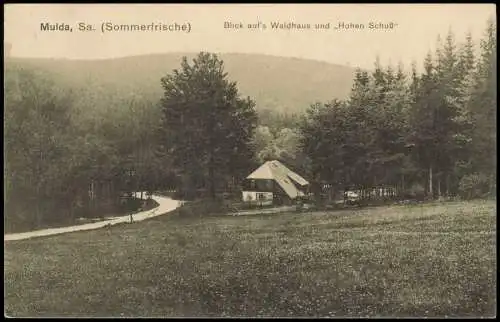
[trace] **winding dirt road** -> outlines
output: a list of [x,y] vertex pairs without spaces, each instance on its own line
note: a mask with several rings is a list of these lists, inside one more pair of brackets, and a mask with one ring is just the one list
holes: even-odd
[[[130,215],[126,215],[109,220],[100,221],[100,222],[79,225],[57,228],[52,228],[28,232],[10,234],[4,235],[4,241],[9,241],[26,239],[30,238],[60,234],[79,231],[96,229],[104,227],[108,225],[113,225],[130,221]],[[140,221],[157,216],[165,214],[172,211],[180,206],[182,202],[163,196],[153,195],[152,198],[154,200],[159,204],[156,208],[133,214],[133,221],[135,222]],[[135,193],[138,198],[140,193]]]

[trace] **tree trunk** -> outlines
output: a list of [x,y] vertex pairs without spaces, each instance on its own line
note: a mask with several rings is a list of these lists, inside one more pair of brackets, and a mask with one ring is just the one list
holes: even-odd
[[437,190],[438,194],[438,198],[441,198],[441,175],[439,175],[438,178],[438,187],[437,185],[438,192]]
[[[36,226],[37,228],[41,226],[42,220],[41,216],[40,203],[44,199],[40,197],[40,183],[37,179],[36,184]],[[42,172],[41,170],[44,158],[44,156],[42,152],[41,144],[40,143],[39,154],[39,160],[37,168],[39,174],[43,173]]]
[[189,175],[190,174],[182,174],[180,178],[180,193],[182,197],[188,200],[190,199],[191,195],[191,179]]
[[39,190],[40,190],[38,185],[37,187],[37,191],[36,204],[36,211],[35,215],[36,217],[35,226],[36,224],[35,228],[39,228],[41,226],[42,222],[40,206],[41,201]]
[[209,189],[210,197],[214,200],[216,199],[215,182],[215,177],[214,164],[213,155],[210,156],[210,157],[208,173],[209,179]]
[[213,170],[210,170],[211,174],[209,175],[210,179],[209,186],[210,195],[211,199],[216,199],[216,195],[215,186]]
[[72,225],[75,222],[74,218],[75,220],[74,216],[75,218],[74,213],[75,209],[74,208],[74,204],[72,203],[70,203],[70,221]]
[[450,194],[450,186],[449,188],[450,181],[450,175],[449,172],[446,176],[446,181],[445,183],[446,187],[445,194],[448,198]]
[[429,168],[429,194],[432,199],[434,197],[433,192],[433,170],[431,165]]
[[95,184],[93,180],[92,180],[90,185],[90,189],[89,196],[90,201],[91,215],[94,216],[95,212],[96,205],[95,198]]

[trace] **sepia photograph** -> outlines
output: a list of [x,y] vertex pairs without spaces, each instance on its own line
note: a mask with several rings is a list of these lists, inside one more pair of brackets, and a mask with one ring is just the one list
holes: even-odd
[[44,4],[4,4],[4,318],[496,318],[497,302],[496,166],[497,56],[496,6],[492,4]]

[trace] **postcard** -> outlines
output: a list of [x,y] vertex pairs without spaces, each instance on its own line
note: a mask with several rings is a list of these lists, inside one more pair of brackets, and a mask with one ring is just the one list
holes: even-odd
[[473,318],[496,317],[496,164],[497,50],[495,5],[491,4],[109,4],[4,4],[4,316],[9,317],[140,317],[153,318],[184,317],[275,318],[283,317],[376,318]]

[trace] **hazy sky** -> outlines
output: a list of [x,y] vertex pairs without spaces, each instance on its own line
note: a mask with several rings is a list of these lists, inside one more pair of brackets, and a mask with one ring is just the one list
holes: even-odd
[[[11,55],[19,57],[51,57],[77,59],[109,58],[153,53],[210,51],[228,53],[255,53],[306,58],[366,68],[372,68],[375,55],[379,55],[383,63],[401,61],[408,66],[414,58],[420,63],[428,50],[433,48],[438,34],[445,35],[451,26],[460,41],[469,30],[477,40],[482,36],[488,18],[495,18],[495,4],[284,4],[249,5],[237,4],[224,5],[218,4],[205,5],[197,4],[116,4],[45,4],[41,5],[27,4],[5,4],[4,40],[12,44]],[[191,32],[100,32],[103,21],[118,24],[150,24],[191,23]],[[260,21],[267,25],[267,30],[233,30],[224,28],[224,22],[256,23]],[[310,23],[313,30],[272,30],[269,23],[276,22]],[[40,24],[45,23],[68,23],[74,32],[41,31]],[[341,22],[365,23],[365,30],[333,30]],[[396,27],[391,30],[368,30],[368,22],[396,23]],[[92,32],[77,32],[78,22],[93,24],[97,30]],[[314,23],[330,23],[330,30],[314,30]]]

